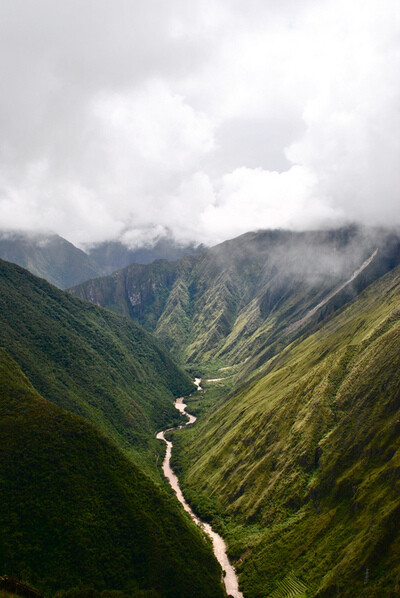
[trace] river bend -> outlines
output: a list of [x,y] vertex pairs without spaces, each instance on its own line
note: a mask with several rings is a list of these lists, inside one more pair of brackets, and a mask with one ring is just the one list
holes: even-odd
[[[214,531],[210,525],[202,521],[195,515],[190,506],[186,501],[180,488],[178,479],[171,467],[170,462],[173,443],[165,438],[165,433],[174,429],[180,429],[195,422],[196,417],[186,412],[186,405],[183,398],[178,398],[175,402],[175,408],[188,418],[187,422],[177,428],[170,428],[164,431],[159,432],[156,437],[164,441],[167,446],[166,452],[162,467],[164,473],[182,506],[196,524],[203,529],[206,534],[211,538],[215,556],[220,564],[224,573],[224,582],[227,594],[235,598],[244,598],[242,593],[239,589],[237,576],[234,568],[229,561],[226,551],[226,546],[222,537]],[[196,377],[195,383],[200,391],[201,389],[200,384],[201,380]]]

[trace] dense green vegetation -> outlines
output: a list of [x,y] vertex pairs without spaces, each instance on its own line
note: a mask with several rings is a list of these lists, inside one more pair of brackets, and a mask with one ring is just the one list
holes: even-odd
[[[174,434],[174,466],[181,475],[186,496],[202,518],[210,520],[226,539],[246,598],[390,597],[400,589],[400,491],[400,350],[400,237],[396,232],[349,228],[332,231],[300,233],[265,231],[250,233],[174,263],[160,260],[146,266],[134,264],[109,276],[92,280],[71,290],[76,295],[121,314],[116,315],[61,292],[10,264],[0,263],[0,344],[4,345],[39,392],[49,400],[87,419],[157,479],[156,457],[162,449],[155,441],[154,432],[178,420],[172,405],[173,395],[187,394],[194,388],[188,376],[173,364],[167,353],[143,330],[120,315],[127,316],[149,329],[195,375],[203,376],[203,391],[189,398],[189,409],[200,418],[195,427]],[[95,590],[121,587],[106,583]],[[342,285],[357,271],[350,284]]]
[[[371,282],[399,263],[400,237],[387,231],[361,229],[350,227],[333,231],[298,233],[283,231],[263,231],[247,234],[209,249],[198,255],[190,256],[173,263],[160,260],[146,266],[134,264],[110,276],[88,281],[70,290],[73,294],[130,317],[155,334],[181,362],[190,365],[214,362],[223,365],[235,365],[249,358],[245,375],[257,366],[258,361],[265,361],[310,326],[351,299]],[[356,279],[333,298],[300,328],[290,328],[347,279],[379,248],[370,265]]]
[[177,505],[175,500],[158,487],[92,426],[78,416],[66,412],[39,395],[17,365],[4,350],[0,349],[0,568],[2,572],[28,583],[47,595],[64,590],[63,596],[71,598],[123,598],[127,596],[146,598],[168,598],[200,596],[207,598],[223,598],[220,570],[203,535]]
[[58,235],[47,235],[15,233],[3,234],[0,238],[0,258],[17,264],[25,268],[35,275],[45,279],[60,288],[64,289],[93,277],[102,275],[105,271],[85,253]]
[[[303,591],[305,596],[379,598],[397,595],[400,585],[400,299],[400,271],[398,267],[370,286],[357,298],[336,314],[259,366],[250,385],[223,399],[192,428],[175,434],[175,467],[181,471],[186,496],[200,514],[213,521],[227,539],[246,598],[287,597]],[[197,394],[194,399],[199,410],[200,399]]]
[[147,332],[128,320],[76,298],[31,275],[18,266],[0,260],[0,342],[17,362],[41,395],[62,407],[86,418],[122,448],[153,475],[157,475],[155,454],[161,449],[154,436],[155,431],[176,421],[179,417],[173,406],[174,397],[191,392],[193,385],[189,376],[176,366],[169,356]]

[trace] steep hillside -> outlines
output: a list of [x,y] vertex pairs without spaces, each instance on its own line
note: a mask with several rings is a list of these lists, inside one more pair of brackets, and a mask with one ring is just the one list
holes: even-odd
[[203,516],[213,518],[227,538],[230,551],[236,562],[246,598],[285,597],[291,596],[380,598],[398,595],[400,579],[400,268],[396,268],[374,283],[342,310],[260,366],[252,383],[223,401],[194,427],[175,436],[174,445],[180,454],[174,466],[183,471],[184,489],[189,499]]
[[64,289],[94,277],[102,275],[105,271],[85,253],[58,235],[51,235],[39,234],[31,235],[20,233],[2,233],[0,237],[0,258],[17,264],[25,268],[35,275],[45,279],[59,288]]
[[[174,263],[159,260],[148,266],[132,265],[110,276],[88,281],[70,290],[73,294],[131,317],[157,336],[181,361],[193,365],[213,360],[221,365],[232,365],[250,358],[265,360],[320,319],[347,302],[375,279],[400,262],[400,237],[394,232],[349,228],[330,231],[298,233],[286,231],[263,231],[247,234],[207,250],[198,255],[186,257]],[[253,369],[258,363],[250,361],[248,365]]]
[[152,482],[111,443],[80,417],[68,413],[42,398],[34,389],[13,360],[0,348],[0,564],[1,572],[29,582],[47,595],[64,589],[91,587],[98,592],[106,590],[120,590],[119,597],[166,598],[201,596],[212,598],[223,598],[220,580],[220,571],[208,545],[199,531],[169,497]]
[[0,260],[0,343],[17,362],[41,395],[68,410],[83,416],[126,451],[155,472],[155,455],[158,445],[154,437],[155,431],[177,420],[178,416],[173,406],[174,397],[190,392],[193,386],[187,374],[177,367],[168,355],[149,334],[135,324],[108,311],[79,300],[35,277],[16,265]]

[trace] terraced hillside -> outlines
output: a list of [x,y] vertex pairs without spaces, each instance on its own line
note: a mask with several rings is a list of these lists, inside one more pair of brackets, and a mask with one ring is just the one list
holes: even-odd
[[0,260],[0,343],[16,361],[41,395],[63,408],[87,419],[144,467],[152,476],[159,476],[155,456],[160,449],[154,435],[155,431],[178,420],[178,415],[173,406],[174,397],[190,392],[193,385],[188,375],[180,369],[150,335],[134,323],[112,313],[77,299],[29,273],[16,265]]
[[389,598],[398,594],[400,583],[400,270],[399,266],[371,285],[348,305],[259,366],[250,385],[224,399],[193,428],[175,435],[174,445],[178,453],[174,466],[182,472],[185,494],[203,517],[211,518],[227,539],[246,598],[288,597],[295,584],[308,597]]
[[98,597],[167,598],[201,596],[205,598],[223,598],[220,570],[206,542],[198,529],[177,506],[174,500],[149,479],[110,442],[84,420],[59,408],[39,395],[14,361],[0,347],[0,572],[31,584],[47,596],[52,596],[56,592],[73,590],[72,595]]
[[186,257],[176,262],[157,261],[147,266],[133,264],[109,276],[88,281],[69,290],[75,295],[130,317],[155,334],[178,359],[187,364],[203,364],[212,361],[221,365],[232,365],[249,358],[249,370],[257,366],[257,361],[264,361],[316,322],[345,303],[378,277],[399,263],[400,236],[395,232],[349,228],[330,231],[298,233],[286,231],[263,231],[247,234],[207,250],[198,255]]

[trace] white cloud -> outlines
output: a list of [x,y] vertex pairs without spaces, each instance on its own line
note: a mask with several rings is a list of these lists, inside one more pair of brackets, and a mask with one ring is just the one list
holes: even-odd
[[283,227],[295,229],[312,226],[316,227],[337,223],[344,215],[338,210],[333,209],[315,195],[317,179],[311,172],[300,166],[294,166],[282,173],[264,170],[260,168],[252,169],[241,167],[228,174],[224,175],[218,188],[214,187],[208,176],[203,173],[198,173],[182,184],[178,194],[168,205],[175,217],[171,228],[179,240],[186,241],[194,238],[204,243],[218,242],[230,237],[238,235],[250,230]]
[[[394,43],[396,38],[396,6],[389,2],[393,10],[380,10],[375,2],[365,3],[363,12],[354,11],[353,3],[340,4],[346,18],[343,25],[320,58],[321,64],[318,74],[318,88],[316,94],[305,103],[303,116],[307,129],[302,139],[287,148],[286,155],[292,162],[304,165],[317,174],[318,182],[316,192],[332,205],[341,210],[351,219],[361,219],[369,224],[377,223],[388,224],[400,222],[400,168],[400,91],[396,75],[400,70],[400,55],[398,46]],[[354,27],[357,18],[361,28]]]
[[[192,167],[201,155],[212,151],[214,146],[213,129],[205,114],[195,110],[187,104],[182,96],[175,94],[165,85],[157,81],[152,81],[139,90],[128,94],[103,94],[93,100],[93,108],[100,140],[109,153],[109,161],[113,167],[117,161],[126,163],[126,167],[135,169],[135,177],[141,176],[134,159],[140,160],[140,169],[147,168],[156,176],[156,171],[183,173]],[[111,154],[116,151],[120,156]]]
[[99,0],[96,5],[86,0],[68,2],[5,0],[0,4],[0,73],[7,86],[0,99],[0,224],[1,228],[52,229],[78,244],[122,235],[131,243],[153,237],[168,228],[180,239],[212,243],[254,228],[285,226],[299,228],[347,219],[373,223],[400,223],[399,195],[400,187],[399,56],[399,12],[397,0],[359,0],[249,1],[246,5],[236,0],[205,0],[146,3],[142,0]]

